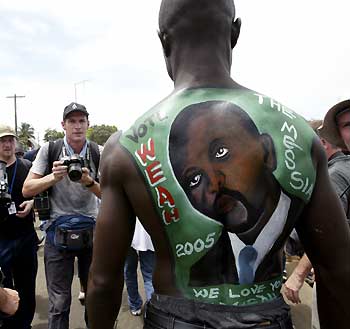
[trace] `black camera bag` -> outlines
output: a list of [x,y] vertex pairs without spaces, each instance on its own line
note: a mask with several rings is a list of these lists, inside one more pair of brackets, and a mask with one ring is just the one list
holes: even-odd
[[49,243],[53,245],[60,250],[77,251],[88,248],[92,248],[93,240],[93,236],[95,224],[95,220],[93,218],[81,215],[64,215],[66,216],[61,216],[56,219],[47,230],[47,238]]

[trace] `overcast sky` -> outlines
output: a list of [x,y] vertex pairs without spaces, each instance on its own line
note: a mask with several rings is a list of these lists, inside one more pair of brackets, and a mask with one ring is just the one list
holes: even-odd
[[[62,109],[77,97],[79,103],[85,104],[90,114],[90,124],[104,124],[115,125],[120,129],[127,129],[138,116],[171,92],[173,85],[167,75],[160,45],[157,37],[159,0],[105,1],[60,0],[56,1],[0,0],[0,102],[1,122],[14,126],[14,108],[13,99],[5,98],[14,94],[26,96],[17,100],[18,126],[22,122],[30,123],[42,139],[46,127],[61,130]],[[232,77],[238,82],[250,88],[273,97],[307,118],[322,118],[329,107],[341,100],[350,97],[350,63],[349,22],[350,2],[346,0],[236,0],[237,15],[242,19],[241,35],[233,55]]]

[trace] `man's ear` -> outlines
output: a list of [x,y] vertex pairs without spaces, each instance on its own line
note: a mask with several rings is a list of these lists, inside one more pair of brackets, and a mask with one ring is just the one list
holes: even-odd
[[232,50],[235,46],[238,40],[240,34],[241,24],[241,20],[240,18],[236,18],[238,19],[232,21],[231,30],[231,48]]
[[169,36],[164,32],[157,31],[158,36],[161,42],[165,58],[170,56],[170,49]]
[[326,149],[328,145],[327,146],[327,142],[324,138],[320,138],[321,143],[325,149]]
[[264,162],[267,167],[273,172],[277,167],[277,161],[274,144],[272,139],[270,135],[264,133],[260,135],[260,139],[264,149]]
[[173,72],[172,67],[170,62],[171,48],[170,43],[170,39],[168,34],[164,32],[156,31],[158,32],[158,36],[161,42],[167,70],[169,76],[173,81]]
[[61,121],[61,125],[64,130],[65,130],[65,121]]

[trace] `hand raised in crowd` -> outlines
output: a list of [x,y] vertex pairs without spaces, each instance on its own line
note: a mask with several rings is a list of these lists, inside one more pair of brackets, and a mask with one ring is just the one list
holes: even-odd
[[299,292],[302,287],[304,283],[304,278],[300,276],[295,272],[293,272],[283,286],[282,289],[283,294],[285,295],[287,299],[293,303],[297,304],[301,303]]
[[67,166],[65,165],[63,165],[63,161],[54,161],[53,164],[52,173],[56,182],[60,181],[63,177],[67,175]]
[[20,299],[17,291],[7,288],[1,288],[2,292],[1,293],[4,299],[3,298],[3,303],[1,304],[0,309],[3,313],[5,313],[9,315],[14,315],[17,310],[19,305],[19,301]]
[[19,206],[19,208],[23,210],[19,210],[18,209],[16,216],[20,218],[23,218],[27,216],[30,212],[33,206],[34,202],[34,200],[29,200],[22,202]]

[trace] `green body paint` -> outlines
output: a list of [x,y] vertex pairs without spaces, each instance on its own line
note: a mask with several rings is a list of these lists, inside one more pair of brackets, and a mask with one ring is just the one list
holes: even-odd
[[156,106],[136,121],[134,125],[121,136],[120,142],[123,146],[133,157],[152,195],[160,219],[164,224],[175,260],[175,274],[177,286],[187,298],[200,300],[216,304],[239,305],[262,303],[279,295],[280,277],[267,282],[245,285],[222,284],[213,286],[189,287],[190,268],[197,262],[213,247],[220,237],[223,227],[220,223],[206,216],[195,209],[191,204],[175,176],[170,162],[168,149],[169,135],[172,123],[180,112],[189,105],[209,101],[223,101],[235,104],[245,111],[253,121],[261,134],[266,133],[270,135],[274,143],[277,161],[277,167],[273,174],[280,185],[290,196],[300,199],[306,204],[310,199],[314,185],[316,173],[312,163],[311,154],[312,142],[314,135],[304,119],[275,101],[265,96],[247,90],[209,89],[194,89],[181,91],[171,96]]

